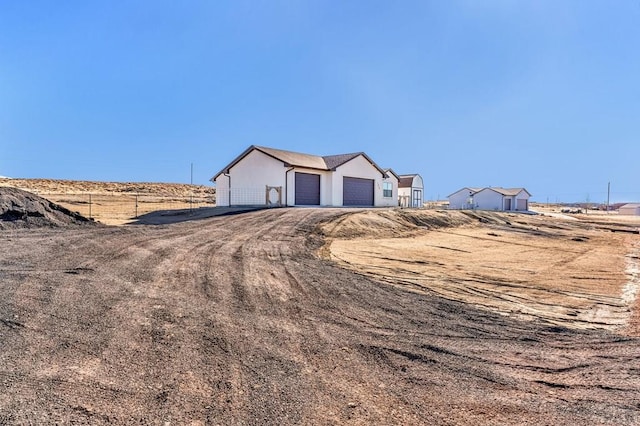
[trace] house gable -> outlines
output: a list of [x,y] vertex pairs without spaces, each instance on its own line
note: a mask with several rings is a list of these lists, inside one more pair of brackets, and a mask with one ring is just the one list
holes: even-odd
[[396,184],[398,184],[400,178],[398,174],[393,171],[393,169],[389,168],[385,169],[384,170],[388,178],[392,178],[395,180]]
[[466,191],[466,194],[472,193],[470,194],[472,195],[478,192],[484,188],[476,187],[465,187],[453,193],[448,195],[447,197],[451,197],[457,195],[458,195],[458,193]]
[[265,185],[274,186],[279,186],[284,185],[285,164],[280,160],[272,157],[259,150],[253,150],[243,157],[242,161],[237,162],[232,166],[228,168],[229,172],[233,177],[232,185],[241,188],[259,188],[263,189]]
[[299,153],[254,145],[252,145],[248,148],[218,173],[211,178],[211,181],[215,181],[221,174],[228,174],[230,169],[243,160],[246,156],[255,151],[258,151],[269,157],[281,162],[284,167],[301,167],[309,169],[327,170],[326,163],[322,157],[313,155]]
[[332,171],[336,171],[340,167],[360,157],[364,159],[380,173],[383,177],[386,176],[386,172],[381,168],[363,152],[358,153],[344,154],[339,155],[325,156],[323,158],[325,161],[327,169]]
[[399,188],[418,188],[423,189],[424,186],[422,177],[418,174],[408,174],[404,175],[399,175]]
[[348,161],[336,167],[332,174],[332,205],[343,205],[344,196],[343,192],[344,178],[355,178],[368,179],[373,181],[374,193],[374,206],[387,205],[395,205],[393,204],[386,204],[383,198],[383,179],[387,179],[387,174],[378,166],[371,162],[369,158],[362,154],[359,154]]

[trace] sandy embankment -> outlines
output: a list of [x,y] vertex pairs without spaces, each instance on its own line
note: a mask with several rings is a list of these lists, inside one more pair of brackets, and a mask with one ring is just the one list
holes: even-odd
[[[595,224],[587,217],[566,219],[557,217],[477,212],[472,221],[465,221],[461,213],[449,212],[448,219],[452,222],[429,227],[430,220],[441,220],[436,212],[424,212],[424,225],[404,235],[397,229],[393,235],[372,235],[351,237],[353,226],[329,244],[330,257],[343,267],[360,272],[382,283],[464,302],[515,318],[546,322],[576,329],[592,329],[625,330],[634,335],[636,327],[630,327],[630,308],[634,305],[638,287],[638,248],[637,243],[632,254],[628,254],[629,246],[636,237],[625,232],[610,232],[611,223]],[[372,215],[368,212],[360,222],[373,221]],[[383,217],[397,224],[402,218]]]

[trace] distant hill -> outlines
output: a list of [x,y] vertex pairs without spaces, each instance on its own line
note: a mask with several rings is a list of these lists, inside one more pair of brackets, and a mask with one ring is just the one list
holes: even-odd
[[210,186],[175,183],[124,182],[110,182],[40,179],[28,179],[0,177],[0,187],[14,187],[38,194],[82,194],[86,193],[97,194],[159,194],[167,196],[187,196],[206,197],[215,195],[215,188]]

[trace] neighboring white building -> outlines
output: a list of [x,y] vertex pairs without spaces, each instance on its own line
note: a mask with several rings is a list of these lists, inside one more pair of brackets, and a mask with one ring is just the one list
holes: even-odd
[[525,188],[512,188],[490,187],[483,188],[469,187],[465,187],[449,195],[449,209],[472,209],[485,210],[508,211],[528,211],[529,208],[528,201],[531,195]]
[[217,206],[244,205],[315,206],[397,206],[397,174],[384,171],[363,152],[326,156],[318,156],[252,145],[211,179],[216,185],[216,202]]
[[424,186],[422,177],[418,174],[399,175],[398,192],[400,206],[405,207],[423,207],[424,197]]
[[473,209],[475,206],[473,195],[481,190],[483,188],[471,187],[465,187],[453,193],[448,196],[449,204],[449,209]]
[[640,215],[640,203],[629,203],[622,206],[618,209],[618,214],[623,215]]

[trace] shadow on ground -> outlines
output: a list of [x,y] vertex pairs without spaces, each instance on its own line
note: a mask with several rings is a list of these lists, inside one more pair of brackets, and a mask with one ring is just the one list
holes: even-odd
[[240,207],[203,207],[195,209],[186,209],[164,210],[157,211],[142,215],[133,221],[128,225],[162,225],[190,221],[204,219],[217,216],[226,216],[265,209],[265,206],[242,206]]

